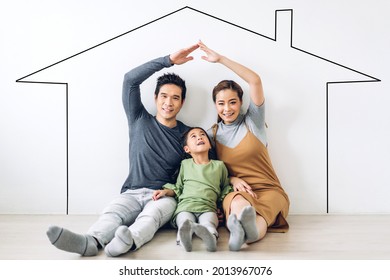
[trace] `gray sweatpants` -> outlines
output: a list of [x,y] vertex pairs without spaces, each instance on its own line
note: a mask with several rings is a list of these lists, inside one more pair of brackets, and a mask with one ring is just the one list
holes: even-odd
[[[209,232],[218,237],[218,233],[217,229],[218,223],[218,218],[216,213],[214,212],[195,213],[189,212],[181,212],[177,214],[176,219],[176,224],[179,230],[183,224],[186,220],[189,220],[193,222],[197,222],[207,228]],[[177,238],[177,242],[180,241],[179,232],[178,230]]]
[[154,190],[143,188],[142,189],[128,190],[115,198],[103,211],[99,218],[90,228],[88,233],[97,239],[102,247],[109,243],[113,238],[116,230],[119,226],[124,225],[128,226],[133,238],[137,250],[140,247],[151,240],[158,229],[170,220],[176,208],[176,200],[171,197],[163,197],[155,201],[152,198]]

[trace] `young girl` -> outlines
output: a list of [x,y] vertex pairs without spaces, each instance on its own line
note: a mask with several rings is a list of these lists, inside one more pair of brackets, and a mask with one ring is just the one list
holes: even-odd
[[156,190],[153,195],[153,199],[156,200],[164,196],[176,197],[178,201],[177,208],[172,218],[172,224],[178,228],[177,243],[183,245],[187,252],[192,251],[192,237],[194,233],[203,240],[208,251],[216,251],[218,234],[217,229],[218,224],[217,209],[217,203],[221,201],[229,192],[233,190],[229,182],[228,173],[227,169],[222,161],[209,159],[209,152],[211,148],[211,144],[207,134],[202,128],[195,127],[188,130],[184,136],[184,151],[192,157],[182,161],[176,184],[165,184],[162,190]]

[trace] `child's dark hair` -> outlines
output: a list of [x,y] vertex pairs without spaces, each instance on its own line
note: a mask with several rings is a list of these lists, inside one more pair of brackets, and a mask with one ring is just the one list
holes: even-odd
[[[187,142],[188,136],[190,132],[191,131],[195,129],[199,129],[203,131],[207,137],[209,141],[210,145],[212,145],[211,139],[210,138],[208,134],[203,128],[199,127],[190,127],[184,134],[183,132],[182,139],[182,143],[183,149],[187,144]],[[184,159],[191,158],[191,155],[185,152],[184,151],[183,156]],[[211,159],[215,159],[215,157],[213,153],[210,153],[211,151],[210,149],[209,153],[209,158]]]
[[[192,158],[192,156],[184,151],[184,146],[188,145],[187,144],[187,140],[189,132],[194,129],[200,129],[205,132],[210,143],[212,146],[210,139],[210,138],[207,133],[203,128],[199,127],[190,127],[189,129],[185,131],[182,135],[182,144],[183,148],[182,155],[182,160]],[[214,148],[213,149],[213,146],[209,152],[209,159],[211,159],[216,160],[217,158],[216,153]],[[180,170],[180,166],[175,172],[172,177],[174,182],[176,179],[179,173]]]
[[165,74],[164,74],[157,79],[157,82],[155,90],[155,98],[157,98],[159,92],[161,87],[166,84],[173,84],[181,88],[182,91],[182,95],[181,96],[183,101],[185,100],[186,96],[186,87],[185,82],[181,77],[176,74],[172,73],[167,73]]
[[211,141],[207,133],[203,128],[199,127],[190,127],[182,136],[182,144],[183,148],[187,145],[187,141],[188,135],[190,132],[191,131],[195,129],[198,129],[203,131],[207,137],[210,143],[211,143]]

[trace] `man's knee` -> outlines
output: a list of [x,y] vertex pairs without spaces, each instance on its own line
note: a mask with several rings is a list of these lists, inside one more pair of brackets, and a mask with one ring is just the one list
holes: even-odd
[[166,212],[174,214],[172,213],[175,211],[177,204],[176,200],[174,198],[170,197],[165,197],[163,198],[158,200],[156,204],[156,206],[159,210],[162,213],[166,213]]
[[104,208],[103,213],[102,211],[103,216],[106,215],[119,219],[121,224],[127,224],[132,220],[133,222],[137,215],[138,216],[142,209],[141,208],[137,200],[120,196],[116,198],[115,198],[109,205]]
[[145,206],[143,210],[138,217],[137,220],[144,219],[153,219],[156,224],[160,227],[170,220],[176,208],[177,203],[175,199],[171,197],[163,197],[165,198],[161,198],[158,200],[149,202],[147,206]]

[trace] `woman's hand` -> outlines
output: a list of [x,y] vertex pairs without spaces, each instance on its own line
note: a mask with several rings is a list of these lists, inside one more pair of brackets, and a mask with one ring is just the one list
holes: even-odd
[[203,59],[209,62],[215,63],[220,61],[220,60],[222,56],[216,52],[207,47],[201,40],[200,42],[199,40],[198,45],[200,48],[200,50],[204,51],[206,55],[201,57]]
[[235,61],[234,61],[227,57],[221,55],[207,47],[203,42],[199,41],[198,45],[201,50],[205,52],[206,56],[202,56],[202,60],[203,59],[209,62],[215,63],[217,62],[225,66],[237,74],[237,75],[248,83],[250,90],[250,97],[253,103],[258,106],[262,105],[264,101],[264,95],[261,78],[257,73],[245,66]]
[[230,177],[230,182],[233,186],[234,191],[240,191],[249,193],[252,197],[257,198],[257,196],[252,190],[251,186],[249,185],[243,180],[237,177]]

